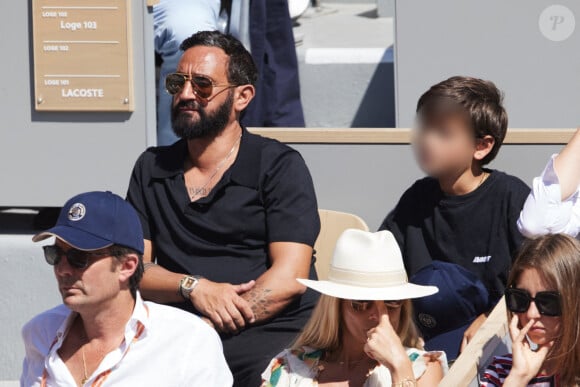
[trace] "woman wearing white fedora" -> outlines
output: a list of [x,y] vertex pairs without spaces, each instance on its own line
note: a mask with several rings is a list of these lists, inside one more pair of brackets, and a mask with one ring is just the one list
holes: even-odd
[[301,283],[323,294],[310,319],[291,347],[283,351],[272,360],[262,375],[264,387],[277,386],[384,386],[389,387],[436,386],[448,369],[445,354],[441,352],[425,352],[413,322],[410,299],[431,295],[439,291],[436,287],[415,285],[408,282],[399,248],[392,234],[386,230],[374,233],[351,229],[344,232],[337,241],[327,281],[297,279]]

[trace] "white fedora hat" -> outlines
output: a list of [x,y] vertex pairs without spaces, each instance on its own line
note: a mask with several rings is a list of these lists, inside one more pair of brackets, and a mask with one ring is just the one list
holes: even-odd
[[380,231],[375,233],[354,229],[347,229],[341,234],[336,244],[327,281],[321,281],[302,279],[296,279],[302,284],[323,294],[339,298],[355,300],[398,300],[425,297],[438,292],[438,288],[434,286],[425,286],[409,283],[404,266],[400,249],[392,233],[388,231]]

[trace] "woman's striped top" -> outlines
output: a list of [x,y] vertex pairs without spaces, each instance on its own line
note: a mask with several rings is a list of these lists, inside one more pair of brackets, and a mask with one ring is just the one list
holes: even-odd
[[[511,354],[494,357],[493,361],[486,369],[481,377],[480,386],[483,387],[501,387],[509,374],[511,369],[513,360]],[[550,376],[539,374],[529,381],[527,385],[529,387],[555,387],[559,385],[557,376]]]

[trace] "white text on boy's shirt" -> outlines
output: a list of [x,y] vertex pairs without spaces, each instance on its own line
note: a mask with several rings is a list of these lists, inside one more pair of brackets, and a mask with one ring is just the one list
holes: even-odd
[[473,261],[471,262],[476,263],[486,263],[490,261],[492,256],[490,255],[486,256],[478,256],[474,257]]

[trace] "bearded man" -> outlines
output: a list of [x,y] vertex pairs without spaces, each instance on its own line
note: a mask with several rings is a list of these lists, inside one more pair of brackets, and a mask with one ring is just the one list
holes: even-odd
[[201,316],[220,333],[226,359],[234,376],[235,386],[258,386],[261,382],[260,374],[271,358],[290,343],[307,320],[316,301],[316,295],[297,282],[296,278],[316,278],[313,255],[313,246],[320,228],[316,199],[311,177],[303,159],[297,151],[277,141],[249,133],[239,122],[240,116],[254,97],[257,72],[251,55],[235,37],[208,31],[195,34],[182,43],[183,54],[176,71],[166,76],[166,89],[172,96],[172,127],[180,140],[170,146],[147,149],[137,161],[131,177],[127,199],[139,212],[145,239],[145,273],[140,287],[145,298],[158,302],[176,305]]

